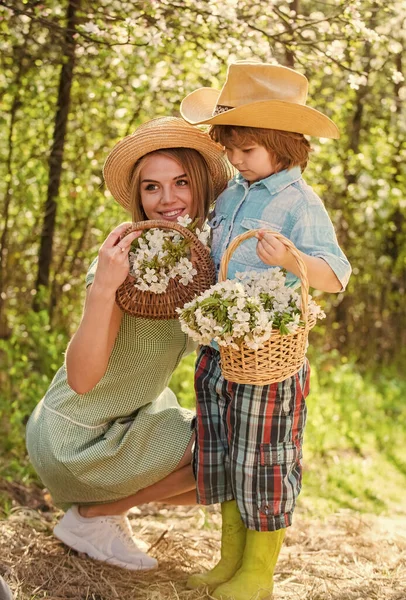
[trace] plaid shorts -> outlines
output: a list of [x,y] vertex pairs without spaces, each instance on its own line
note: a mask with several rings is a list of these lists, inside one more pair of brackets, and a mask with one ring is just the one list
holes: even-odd
[[301,489],[302,469],[301,463],[303,435],[306,419],[306,398],[309,392],[310,370],[308,360],[297,374],[280,383],[263,386],[233,383],[224,379],[220,369],[220,353],[211,347],[202,347],[196,364],[195,385],[197,401],[196,438],[194,460],[194,467],[197,484],[197,496],[199,504],[213,504],[236,499],[245,527],[261,531],[274,531],[291,525],[294,506]]

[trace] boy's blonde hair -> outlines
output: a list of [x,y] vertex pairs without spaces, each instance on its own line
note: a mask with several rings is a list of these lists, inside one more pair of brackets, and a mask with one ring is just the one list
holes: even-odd
[[240,126],[224,125],[213,125],[210,129],[209,134],[212,139],[224,146],[232,145],[238,147],[244,147],[251,143],[255,143],[265,148],[270,154],[272,158],[277,164],[277,171],[291,168],[295,166],[300,166],[302,173],[305,169],[309,160],[309,156],[312,151],[310,144],[303,134],[271,129]]
[[196,217],[201,225],[207,217],[210,207],[214,203],[215,197],[215,193],[212,178],[206,162],[202,155],[198,151],[188,148],[171,148],[167,149],[161,149],[145,155],[135,163],[131,178],[130,191],[130,208],[133,222],[147,220],[147,217],[142,206],[141,197],[141,192],[140,177],[142,169],[149,157],[156,155],[162,155],[173,159],[181,165],[188,179],[193,203],[193,208],[196,208]]

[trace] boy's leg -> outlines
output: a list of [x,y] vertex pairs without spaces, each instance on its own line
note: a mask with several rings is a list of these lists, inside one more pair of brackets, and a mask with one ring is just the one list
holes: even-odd
[[221,503],[222,519],[222,533],[221,558],[218,564],[210,572],[193,575],[188,579],[187,586],[192,589],[202,586],[208,586],[212,589],[232,576],[240,566],[245,543],[245,528],[242,522],[239,511],[233,497],[233,491],[231,485],[228,441],[230,434],[229,429],[230,403],[232,399],[230,392],[231,384],[223,379],[219,363],[219,353],[211,348],[207,347],[201,350],[196,366],[195,385],[197,404],[197,414],[195,460],[195,471],[197,482],[197,497],[201,504]]
[[232,579],[216,588],[212,596],[217,600],[258,600],[269,598],[273,591],[273,579],[274,571],[285,535],[286,529],[281,529],[277,531],[261,532],[248,529],[245,547],[242,566]]
[[222,376],[219,360],[219,352],[209,347],[202,347],[196,364],[195,387],[197,404],[196,417],[196,437],[194,463],[198,503],[206,505],[220,503],[234,499],[230,476],[229,441],[229,423],[230,405],[232,398],[230,394],[230,385]]
[[235,385],[230,418],[231,423],[230,454],[232,484],[242,519],[248,529],[259,531],[273,531],[285,528],[291,524],[296,500],[301,490],[302,468],[301,464],[303,436],[307,412],[305,400],[309,390],[309,369],[307,362],[299,373],[280,383],[265,386],[243,385]]
[[264,386],[239,385],[234,388],[232,408],[230,418],[231,423],[230,456],[232,468],[233,487],[237,493],[237,502],[244,522],[248,530],[242,565],[235,575],[226,583],[219,586],[214,592],[213,597],[219,600],[259,600],[272,595],[274,570],[287,527],[291,524],[295,503],[301,487],[301,448],[306,417],[305,398],[309,391],[309,370],[307,362],[298,374],[279,384]]
[[222,520],[221,553],[221,558],[218,564],[211,570],[205,573],[200,573],[192,575],[187,582],[187,588],[192,589],[206,586],[211,590],[230,579],[235,574],[242,564],[242,559],[244,551],[246,538],[246,529],[243,523],[235,499],[221,504]]

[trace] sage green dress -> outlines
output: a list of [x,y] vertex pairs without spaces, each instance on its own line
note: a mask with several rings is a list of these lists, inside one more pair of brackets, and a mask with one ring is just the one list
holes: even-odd
[[[84,394],[77,394],[68,386],[65,364],[57,372],[47,392],[31,415],[27,425],[26,439],[29,456],[39,476],[52,495],[54,503],[66,509],[71,504],[103,503],[126,497],[162,479],[173,471],[181,459],[191,439],[191,423],[195,413],[180,407],[173,392],[167,387],[171,376],[182,357],[191,352],[196,347],[181,330],[178,320],[153,320],[134,317],[124,314],[105,375],[91,391]],[[87,285],[94,281],[95,261],[86,276]]]

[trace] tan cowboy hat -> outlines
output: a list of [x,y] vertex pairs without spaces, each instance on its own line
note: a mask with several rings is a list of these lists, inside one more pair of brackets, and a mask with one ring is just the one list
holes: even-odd
[[227,161],[222,147],[197,128],[176,117],[160,117],[149,121],[137,128],[135,132],[118,142],[108,156],[103,168],[103,173],[106,184],[113,196],[126,210],[130,211],[130,189],[131,179],[135,164],[139,159],[151,152],[167,148],[191,148],[199,152],[205,160],[212,178],[216,197],[225,189],[228,181],[234,174],[231,166]]
[[327,117],[318,111],[307,106],[308,81],[305,76],[287,67],[270,64],[241,61],[229,65],[226,81],[221,91],[210,88],[201,88],[189,94],[181,103],[180,112],[185,120],[194,125],[198,124],[246,126],[281,130],[328,138],[339,138],[339,131],[336,125]]

